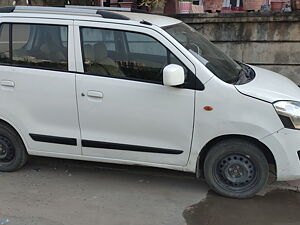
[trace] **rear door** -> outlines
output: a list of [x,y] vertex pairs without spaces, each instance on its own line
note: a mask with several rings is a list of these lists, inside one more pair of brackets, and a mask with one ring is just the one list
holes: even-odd
[[175,63],[184,66],[187,72],[194,73],[194,67],[175,47],[158,33],[150,29],[132,26],[100,23],[75,22],[75,37],[82,37],[76,41],[76,54],[79,72],[76,76],[77,94],[82,142],[83,155],[98,157],[109,161],[166,164],[182,166],[187,163],[190,150],[193,130],[194,98],[195,91],[192,86],[182,88],[168,87],[162,85],[162,70],[168,63]]
[[47,155],[48,153],[81,154],[81,150],[78,146],[78,140],[80,136],[78,121],[75,85],[75,74],[70,71],[75,71],[73,40],[73,21],[66,21],[42,19],[14,18],[12,19],[4,19],[1,21],[0,84],[0,114],[17,127],[29,147],[29,151],[36,154]]

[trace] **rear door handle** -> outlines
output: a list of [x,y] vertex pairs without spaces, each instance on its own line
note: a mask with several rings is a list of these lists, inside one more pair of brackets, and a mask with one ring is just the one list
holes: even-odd
[[3,80],[0,82],[1,86],[8,87],[14,87],[15,85],[16,84],[12,81],[8,80]]
[[88,97],[97,98],[103,98],[103,93],[98,91],[88,91],[87,95]]

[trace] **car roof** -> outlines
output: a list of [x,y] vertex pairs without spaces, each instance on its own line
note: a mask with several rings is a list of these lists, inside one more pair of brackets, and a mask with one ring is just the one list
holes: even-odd
[[154,14],[139,13],[131,12],[118,12],[118,13],[127,17],[135,21],[144,21],[142,20],[149,22],[158,26],[161,27],[167,26],[175,24],[182,22],[181,21],[177,19],[165,16],[158,15]]
[[99,7],[79,6],[53,7],[20,6],[14,7],[4,7],[0,8],[0,14],[8,16],[7,15],[14,17],[15,16],[17,17],[21,15],[25,17],[37,17],[50,18],[73,19],[75,14],[77,20],[86,20],[103,21],[103,19],[108,19],[107,22],[110,20],[119,20],[119,23],[122,19],[122,23],[126,23],[126,21],[142,23],[150,25],[155,25],[161,27],[167,26],[179,23],[182,21],[170,17],[147,13],[142,13],[146,11],[144,11],[121,8]]

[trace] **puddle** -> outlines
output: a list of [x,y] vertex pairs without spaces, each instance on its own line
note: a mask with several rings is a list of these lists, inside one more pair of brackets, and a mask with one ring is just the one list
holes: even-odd
[[0,225],[63,225],[62,223],[58,223],[54,221],[50,220],[46,218],[39,217],[33,216],[26,217],[16,216],[7,216],[7,217],[0,214]]
[[9,219],[0,219],[0,225],[3,225],[8,223],[12,221]]
[[183,213],[183,215],[186,221],[187,225],[262,225],[300,225],[300,194],[295,192],[287,191],[273,191],[268,193],[264,196],[257,196],[251,199],[237,200],[239,199],[232,199],[221,197],[210,191],[205,200],[197,204],[187,208]]

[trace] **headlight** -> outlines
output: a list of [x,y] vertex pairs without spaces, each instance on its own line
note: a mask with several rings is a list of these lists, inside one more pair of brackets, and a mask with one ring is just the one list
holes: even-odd
[[273,104],[281,120],[286,128],[296,129],[300,129],[300,102],[292,101],[279,101]]

